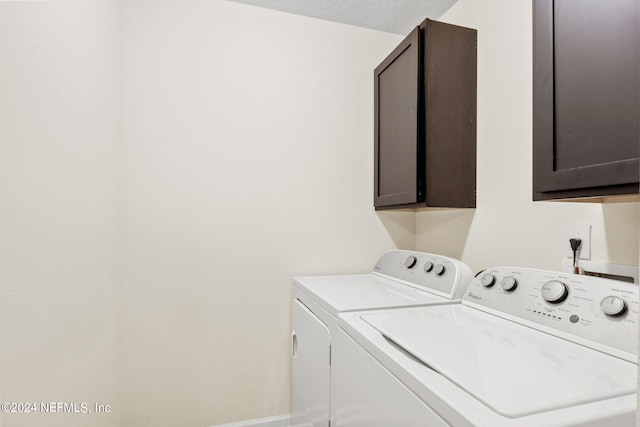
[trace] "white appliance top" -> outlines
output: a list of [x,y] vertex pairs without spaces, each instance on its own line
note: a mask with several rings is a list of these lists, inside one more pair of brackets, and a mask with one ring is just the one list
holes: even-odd
[[450,303],[452,299],[460,299],[473,277],[470,268],[458,260],[437,255],[411,251],[396,250],[385,253],[378,261],[372,273],[364,274],[304,277],[295,277],[294,285],[303,292],[315,298],[322,307],[335,316],[338,312],[384,308],[413,306],[443,303]]
[[384,336],[500,414],[510,418],[636,393],[637,365],[517,324],[460,304],[403,309],[365,315],[361,317]]
[[413,288],[373,274],[328,276],[296,278],[297,283],[302,287],[305,293],[309,293],[317,297],[319,303],[328,311],[334,315],[338,312],[391,307],[402,307],[422,305],[438,302],[448,302],[449,300],[439,296]]
[[[461,304],[405,308],[340,315],[340,326],[351,332],[354,338],[398,375],[419,395],[440,399],[438,405],[451,405],[473,425],[475,416],[483,419],[482,425],[507,425],[505,420],[512,420],[513,425],[547,425],[553,414],[563,414],[561,425],[574,425],[571,420],[581,420],[585,413],[596,414],[605,410],[614,415],[618,404],[620,413],[628,413],[636,398],[639,298],[637,285],[594,277],[512,267],[489,269],[470,283]],[[478,401],[487,412],[477,408]],[[544,424],[536,424],[536,420],[546,420]]]

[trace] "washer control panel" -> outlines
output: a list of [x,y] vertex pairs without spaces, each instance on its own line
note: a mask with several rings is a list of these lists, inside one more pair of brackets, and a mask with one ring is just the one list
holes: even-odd
[[486,270],[473,280],[463,298],[463,303],[517,321],[522,318],[524,324],[550,332],[545,328],[552,328],[557,331],[557,335],[567,338],[574,336],[633,354],[637,354],[638,348],[639,286],[635,284],[589,276],[577,275],[540,270],[508,267],[499,267]]
[[397,250],[385,253],[378,261],[372,272],[403,281],[411,286],[432,291],[452,299],[460,299],[473,278],[472,271],[467,265],[456,259],[434,254],[412,251]]

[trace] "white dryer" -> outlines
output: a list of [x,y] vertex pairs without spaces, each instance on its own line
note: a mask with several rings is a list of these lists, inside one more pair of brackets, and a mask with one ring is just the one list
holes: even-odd
[[339,313],[361,310],[370,310],[397,307],[408,307],[459,302],[474,274],[467,265],[457,260],[439,255],[410,251],[395,250],[385,253],[377,262],[371,273],[363,274],[306,277],[294,278],[292,317],[292,427],[325,427],[330,425],[330,400],[332,347],[337,328],[336,317]]
[[531,427],[635,427],[637,388],[638,285],[592,277],[521,268],[493,268],[471,282],[461,304],[398,309],[343,314],[339,316],[340,333],[336,333],[333,353],[332,426],[343,427],[426,426]]

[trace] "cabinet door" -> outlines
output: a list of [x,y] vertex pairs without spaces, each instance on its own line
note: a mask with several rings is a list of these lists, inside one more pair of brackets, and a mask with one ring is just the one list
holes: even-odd
[[417,203],[425,199],[420,200],[418,183],[419,171],[419,159],[420,117],[419,107],[420,49],[419,28],[416,28],[374,71],[374,107],[375,111],[374,122],[374,167],[375,171],[374,192],[374,205],[378,207]]
[[293,330],[292,335],[292,427],[327,427],[329,422],[330,386],[330,334],[326,325],[312,313],[309,309],[296,299],[293,304],[292,319]]
[[534,0],[534,199],[541,199],[637,193],[640,171],[639,163],[640,139],[640,8],[638,0]]

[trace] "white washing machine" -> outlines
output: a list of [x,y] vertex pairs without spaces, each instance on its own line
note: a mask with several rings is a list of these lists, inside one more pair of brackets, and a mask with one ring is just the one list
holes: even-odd
[[332,344],[337,330],[336,317],[339,313],[360,310],[370,310],[395,307],[408,307],[459,302],[473,276],[469,267],[460,261],[442,256],[420,252],[395,250],[386,253],[379,259],[371,273],[350,275],[303,277],[294,278],[292,317],[292,425],[298,427],[302,426],[325,427],[330,425]]
[[532,427],[634,427],[636,415],[638,325],[638,285],[592,277],[521,268],[493,268],[471,282],[460,304],[456,304],[341,314],[333,348],[332,426],[342,427],[423,426]]

